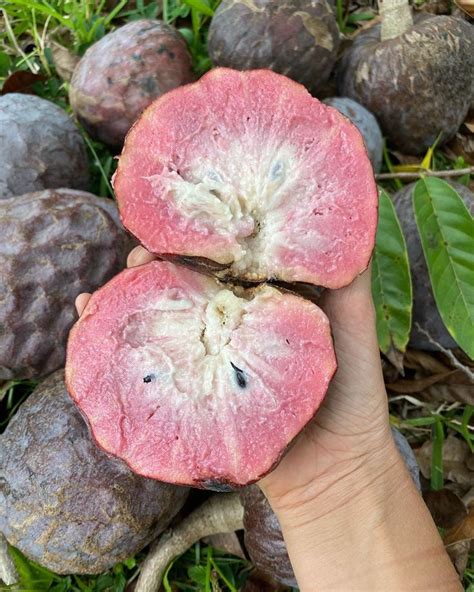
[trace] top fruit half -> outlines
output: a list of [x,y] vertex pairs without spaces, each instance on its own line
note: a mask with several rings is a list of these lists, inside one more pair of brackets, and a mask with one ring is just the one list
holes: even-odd
[[276,279],[288,282],[306,282],[330,288],[338,288],[348,284],[367,267],[373,249],[377,219],[377,192],[372,169],[359,131],[341,114],[312,97],[303,86],[268,70],[240,72],[218,67],[196,82],[167,93],[147,108],[128,134],[114,181],[114,185],[123,223],[149,251],[159,256],[195,257],[208,260],[220,276],[255,282]]

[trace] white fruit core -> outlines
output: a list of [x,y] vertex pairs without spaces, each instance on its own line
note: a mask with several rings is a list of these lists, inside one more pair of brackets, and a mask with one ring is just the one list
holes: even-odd
[[[286,209],[292,203],[294,208],[294,189],[298,180],[299,168],[291,146],[259,147],[247,154],[241,144],[233,144],[220,159],[199,158],[186,166],[184,172],[172,165],[156,178],[167,199],[172,202],[177,211],[188,220],[197,223],[200,227],[207,226],[212,233],[231,238],[232,244],[223,257],[216,254],[215,260],[221,263],[232,263],[233,273],[258,271],[268,268],[266,258],[271,257],[272,245],[276,244],[287,219]],[[154,178],[150,176],[152,187]]]

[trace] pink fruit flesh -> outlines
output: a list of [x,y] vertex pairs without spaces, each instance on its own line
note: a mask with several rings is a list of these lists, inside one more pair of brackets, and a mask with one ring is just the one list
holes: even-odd
[[222,484],[242,486],[256,480],[270,470],[293,439],[313,416],[321,403],[336,366],[328,320],[317,306],[297,296],[263,285],[251,290],[230,287],[212,278],[166,262],[156,262],[124,271],[93,295],[80,319],[71,332],[68,348],[66,379],[69,392],[88,421],[97,443],[106,451],[121,458],[137,473],[163,481],[212,488]]
[[129,132],[114,181],[114,185],[124,225],[153,253],[204,257],[228,266],[228,275],[257,282],[271,277],[289,281],[302,281],[333,288],[344,286],[367,267],[372,252],[377,221],[377,192],[370,163],[359,130],[335,110],[320,103],[301,86],[285,77],[266,70],[242,72],[222,68],[213,70],[197,82],[169,92],[151,105]]

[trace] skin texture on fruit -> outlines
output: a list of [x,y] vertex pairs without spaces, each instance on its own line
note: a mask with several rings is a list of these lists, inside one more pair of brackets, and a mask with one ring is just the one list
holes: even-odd
[[267,70],[244,72],[221,68],[211,71],[197,82],[168,93],[150,106],[128,134],[114,181],[121,217],[125,226],[151,253],[210,259],[223,267],[220,276],[249,281],[261,281],[272,278],[290,282],[302,281],[333,288],[345,286],[367,267],[373,249],[377,218],[377,193],[371,165],[360,133],[348,119],[311,97],[304,87],[287,78]]
[[193,80],[192,63],[185,40],[173,27],[158,20],[138,20],[127,24],[108,34],[89,48],[75,69],[71,82],[69,95],[71,107],[83,125],[94,138],[112,146],[121,146],[128,130],[143,110],[155,99],[168,91]]
[[18,548],[29,558],[58,573],[99,573],[134,555],[165,529],[184,503],[189,490],[141,477],[133,473],[120,461],[110,458],[93,444],[86,424],[65,390],[63,370],[59,370],[39,385],[13,418],[0,439],[0,530],[11,544]]
[[353,43],[343,56],[338,73],[338,94],[355,99],[374,114],[391,145],[408,154],[424,153],[440,135],[440,144],[453,137],[467,114],[474,91],[474,27],[468,23],[453,17],[424,14],[415,17],[415,24],[400,36],[384,41],[380,40],[380,25],[369,28],[356,36]]
[[31,193],[0,201],[0,335],[0,379],[37,378],[52,372],[64,364],[67,335],[76,317],[73,300],[81,292],[94,290],[123,268],[129,241],[123,229],[118,226],[116,205],[110,200],[87,193],[64,188]]
[[334,108],[350,119],[359,130],[363,137],[367,151],[375,173],[379,172],[381,168],[383,151],[383,138],[382,133],[375,117],[364,107],[352,99],[345,97],[332,97],[324,100],[325,104]]
[[329,3],[325,0],[287,0],[276,2],[272,0],[223,0],[216,11],[210,25],[208,42],[209,54],[214,65],[234,68],[238,70],[246,70],[266,68],[285,75],[304,85],[312,92],[318,92],[327,80],[335,63],[340,40],[339,31],[334,14]]
[[[241,490],[240,497],[244,510],[244,526],[245,532],[244,536],[245,546],[252,562],[260,571],[284,585],[297,587],[296,581],[283,537],[280,524],[276,515],[259,487],[254,484]],[[418,490],[421,491],[419,468],[411,446],[401,432],[392,427],[392,434],[398,450],[405,463]]]
[[79,131],[67,113],[55,104],[33,95],[13,93],[0,96],[0,200],[30,192],[47,188],[70,187],[74,189],[88,189],[88,163],[85,144]]
[[87,419],[96,442],[107,452],[121,458],[138,474],[168,482],[219,490],[242,486],[257,480],[273,468],[286,448],[317,411],[337,366],[327,317],[316,305],[297,296],[282,293],[266,284],[249,290],[221,283],[213,278],[167,262],[155,261],[144,266],[125,270],[92,296],[69,338],[66,369],[66,380],[69,392]]
[[[417,327],[418,323],[423,330],[428,332],[432,339],[443,347],[448,349],[457,347],[456,343],[449,334],[439,314],[431,288],[431,284],[415,219],[412,202],[415,183],[407,185],[394,194],[392,199],[405,237],[409,258],[413,289],[413,313],[412,328],[409,345],[414,348],[425,350],[434,350],[438,349]],[[448,181],[451,186],[455,189],[462,198],[466,206],[474,216],[474,195],[466,186],[456,182]]]
[[240,491],[240,496],[244,510],[244,540],[246,549],[254,565],[265,574],[274,578],[277,582],[287,586],[298,587],[288,554],[278,518],[271,508],[265,496],[258,486],[252,485]]

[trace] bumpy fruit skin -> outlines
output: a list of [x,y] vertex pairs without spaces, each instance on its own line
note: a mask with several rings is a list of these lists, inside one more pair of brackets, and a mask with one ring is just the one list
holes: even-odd
[[[241,490],[240,496],[244,510],[245,545],[251,560],[258,569],[281,584],[296,587],[297,583],[292,568],[278,519],[264,495],[257,485],[252,485]],[[418,490],[421,491],[419,468],[411,446],[401,432],[392,427],[392,434],[396,446]]]
[[159,20],[138,20],[127,24],[108,34],[89,48],[75,69],[71,82],[69,96],[71,106],[81,122],[93,137],[112,146],[121,146],[128,130],[143,110],[155,99],[168,91],[193,80],[192,63],[184,38],[172,27]]
[[47,188],[70,187],[74,189],[88,189],[88,163],[85,145],[80,133],[69,116],[57,105],[33,95],[14,93],[0,96],[0,200],[30,192]]
[[325,0],[287,0],[276,2],[272,0],[224,0],[217,9],[210,25],[208,46],[211,59],[214,65],[234,68],[238,70],[246,70],[266,68],[285,75],[304,85],[313,93],[318,92],[327,80],[335,63],[340,40],[338,27],[330,4]]
[[367,267],[373,249],[377,218],[378,196],[371,166],[361,134],[346,117],[312,97],[304,87],[285,77],[268,70],[239,71],[216,67],[197,82],[169,92],[149,106],[128,134],[114,181],[114,185],[123,224],[150,251],[163,257],[206,258],[220,265],[219,277],[255,282],[272,278],[290,282],[305,282],[332,288],[345,286]]
[[244,540],[247,551],[254,565],[265,574],[273,578],[279,583],[289,586],[298,587],[292,568],[278,518],[271,508],[265,496],[257,485],[252,485],[240,491],[240,496],[244,510]]
[[4,434],[0,436],[0,530],[11,544],[20,549],[27,557],[58,573],[99,573],[134,555],[165,529],[182,506],[189,492],[185,489],[134,475],[122,462],[110,458],[96,447],[90,437],[86,424],[65,390],[63,370],[59,370],[39,385],[10,422]]
[[[415,183],[411,183],[401,189],[393,195],[393,200],[407,244],[413,288],[413,319],[409,345],[414,348],[425,350],[437,350],[436,346],[416,327],[418,323],[423,330],[428,332],[433,340],[445,348],[454,348],[458,346],[449,334],[439,314],[431,288],[431,284],[415,219],[412,202]],[[449,180],[450,185],[455,189],[462,198],[467,208],[474,214],[474,194],[464,185]]]
[[111,201],[88,193],[66,189],[57,189],[31,193],[0,201],[0,335],[0,379],[37,378],[52,372],[64,364],[67,335],[76,317],[73,300],[81,292],[94,290],[123,268],[129,241],[123,229],[118,226],[116,205]]
[[408,154],[418,154],[428,150],[440,133],[440,142],[444,143],[453,137],[468,112],[474,91],[474,27],[466,22],[454,17],[424,14],[416,16],[414,25],[403,34],[393,39],[380,41],[381,26],[377,25],[360,33],[342,58],[338,76],[338,89],[340,95],[352,98],[360,103],[375,115],[391,145]]
[[350,119],[353,124],[358,128],[364,139],[365,145],[375,173],[379,172],[381,168],[383,151],[383,136],[377,121],[373,114],[364,107],[352,99],[345,97],[332,97],[324,100],[325,104],[335,108],[341,113]]
[[266,284],[249,290],[221,283],[216,279],[167,262],[155,261],[147,265],[123,271],[93,295],[69,337],[66,370],[66,381],[69,392],[88,421],[96,441],[105,451],[122,459],[138,474],[168,482],[222,491],[256,481],[274,467],[290,443],[314,415],[321,404],[336,367],[336,363],[328,319],[316,305],[294,294],[284,293]]

